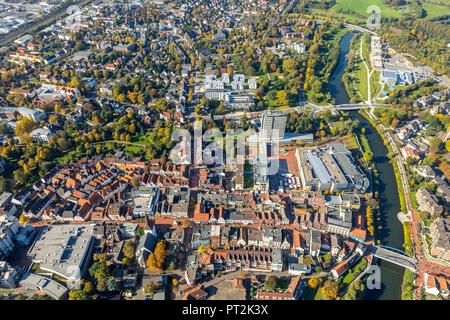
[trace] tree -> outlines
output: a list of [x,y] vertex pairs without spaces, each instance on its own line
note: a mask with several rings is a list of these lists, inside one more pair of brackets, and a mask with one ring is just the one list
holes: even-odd
[[27,219],[24,215],[23,213],[22,213],[19,218],[19,221],[22,225],[26,223]]
[[337,282],[329,280],[327,280],[324,284],[322,288],[323,293],[327,296],[331,298],[336,299],[338,295],[339,291],[339,287]]
[[97,291],[102,292],[108,291],[107,290],[108,288],[107,283],[107,279],[105,278],[100,278],[97,283]]
[[136,128],[134,124],[132,123],[131,123],[128,129],[129,132],[133,134],[136,132]]
[[148,268],[154,271],[160,271],[160,269],[158,267],[155,255],[153,254],[154,253],[150,254],[147,260],[146,264]]
[[89,300],[90,297],[89,297],[88,293],[83,290],[71,290],[69,293],[69,300]]
[[142,227],[138,227],[136,231],[136,235],[140,238],[141,237],[144,235],[144,229]]
[[438,138],[431,138],[429,142],[430,148],[430,152],[432,153],[436,153],[439,149],[442,143],[442,140]]
[[308,286],[313,289],[317,288],[317,286],[318,286],[322,283],[322,279],[317,277],[313,277],[308,280]]
[[166,244],[165,240],[160,240],[156,246],[154,253],[157,265],[157,267],[162,270],[167,256]]
[[346,293],[343,297],[342,300],[357,300],[362,298],[364,293],[365,287],[362,281],[360,280],[354,280],[350,285]]
[[144,288],[144,292],[147,294],[153,293],[157,291],[159,288],[159,286],[155,283],[151,281],[149,281],[145,283]]
[[412,166],[414,163],[414,159],[410,156],[409,155],[406,159],[406,163],[408,166]]
[[24,136],[24,135],[29,133],[34,129],[37,127],[37,123],[31,119],[26,117],[23,117],[23,119],[17,123],[16,127],[15,128],[15,134],[18,136]]
[[368,162],[370,162],[373,158],[373,153],[370,151],[365,151],[363,155],[365,160]]
[[107,280],[107,285],[108,291],[114,292],[119,290],[120,288],[120,283],[116,281],[113,277],[112,277]]
[[135,258],[135,245],[133,240],[129,240],[125,242],[123,249],[123,253],[125,257],[131,260]]
[[427,166],[432,166],[436,163],[436,159],[431,155],[427,156],[422,160],[422,165]]
[[98,280],[106,278],[110,275],[110,270],[108,266],[106,265],[106,261],[105,257],[102,257],[101,260],[94,262],[92,266],[89,269],[89,274],[94,277]]
[[276,97],[276,104],[279,105],[286,105],[287,103],[287,94],[286,90],[281,90],[277,92]]
[[274,290],[277,286],[277,280],[276,276],[272,276],[274,275],[267,277],[266,281],[264,283],[264,289],[267,290]]
[[292,72],[296,69],[297,65],[297,63],[294,59],[290,58],[284,60],[282,65],[285,72]]
[[92,294],[94,290],[94,287],[92,283],[88,281],[84,285],[83,291],[87,293],[88,294]]
[[323,85],[321,81],[317,79],[312,83],[311,87],[312,91],[316,94],[317,94],[321,93],[323,89]]
[[448,164],[445,160],[440,163],[439,168],[444,174],[446,178],[450,180],[450,164]]

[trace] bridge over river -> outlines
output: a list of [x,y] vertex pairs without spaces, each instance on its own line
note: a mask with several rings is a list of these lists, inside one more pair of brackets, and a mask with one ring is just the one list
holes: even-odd
[[391,262],[392,263],[406,268],[414,272],[417,272],[417,267],[418,261],[401,250],[394,248],[386,246],[378,245],[369,245],[366,250],[366,254],[373,254],[373,256],[385,261]]

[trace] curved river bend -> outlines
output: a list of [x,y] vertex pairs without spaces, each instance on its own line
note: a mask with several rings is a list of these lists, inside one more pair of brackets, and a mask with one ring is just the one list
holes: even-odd
[[[367,119],[362,116],[356,111],[350,111],[350,118],[359,120],[360,126],[365,128],[365,134],[368,139],[374,155],[374,160],[379,176],[379,197],[382,226],[381,239],[380,237],[381,244],[401,249],[403,242],[403,229],[402,225],[397,218],[397,213],[401,210],[394,170],[387,157],[388,151],[384,144],[382,139]],[[365,299],[397,300],[401,300],[401,288],[404,270],[403,268],[384,261],[377,261],[380,267],[381,277],[381,289],[377,289],[367,290]],[[328,88],[332,96],[336,100],[336,104],[350,104],[349,97],[341,79],[348,62],[346,56],[349,52],[350,42],[355,33],[348,33],[341,39],[340,44],[341,52],[337,66],[329,81]]]

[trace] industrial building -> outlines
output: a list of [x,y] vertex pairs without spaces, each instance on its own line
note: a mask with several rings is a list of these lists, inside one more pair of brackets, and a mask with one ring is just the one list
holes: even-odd
[[58,275],[68,280],[68,286],[76,285],[82,277],[90,257],[94,241],[93,230],[94,232],[94,225],[53,225],[43,227],[36,240],[27,253],[31,257],[34,264],[39,264],[39,269],[49,273]]
[[307,190],[338,191],[356,189],[363,194],[369,188],[369,180],[361,170],[355,163],[349,150],[342,143],[337,143],[322,148],[306,149],[297,149],[296,154],[303,189]]

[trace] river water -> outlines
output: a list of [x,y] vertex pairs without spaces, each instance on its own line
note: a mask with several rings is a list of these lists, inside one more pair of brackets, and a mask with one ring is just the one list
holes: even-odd
[[[352,111],[349,116],[353,119],[358,119],[361,127],[365,128],[365,132],[374,155],[374,160],[379,176],[379,196],[382,230],[380,237],[381,244],[392,247],[402,249],[403,239],[403,229],[402,225],[397,218],[397,213],[401,210],[394,170],[387,157],[388,151],[384,144],[382,139],[367,119],[362,116],[356,111]],[[377,289],[367,290],[365,299],[376,300],[374,299],[387,300],[400,300],[404,269],[401,267],[387,262],[374,260],[380,266],[381,282],[381,289]],[[341,51],[338,63],[333,74],[331,75],[328,86],[329,91],[337,104],[349,104],[349,97],[341,79],[347,64],[346,56],[349,52],[350,42],[355,33],[348,33],[341,39],[340,43]]]

